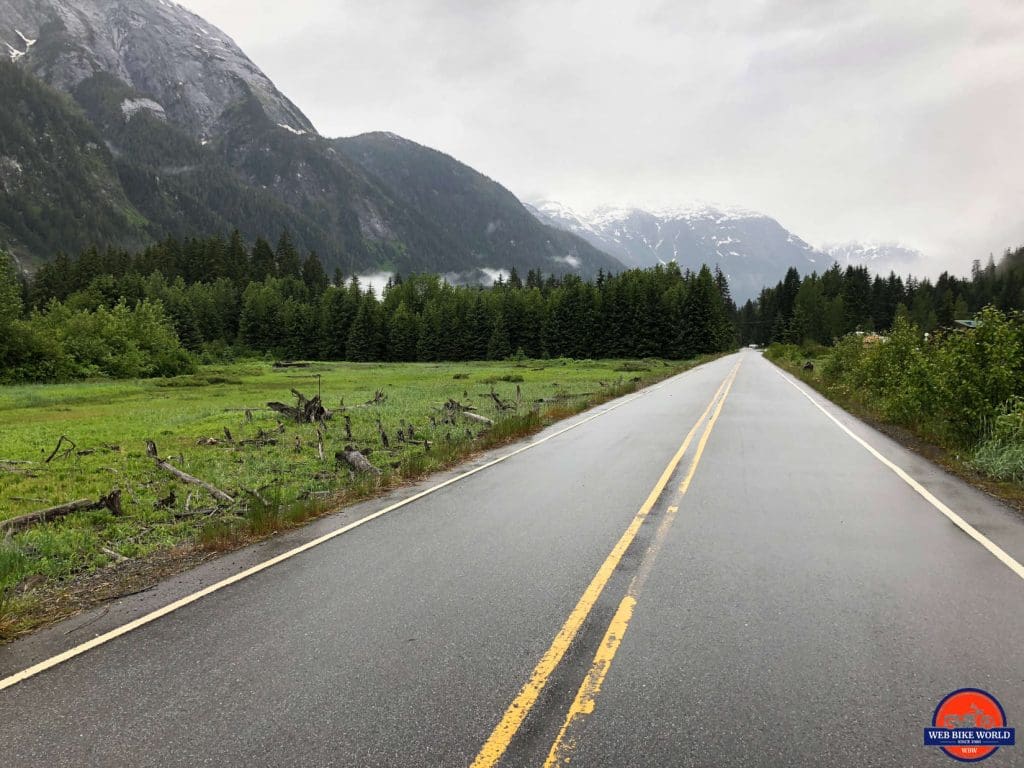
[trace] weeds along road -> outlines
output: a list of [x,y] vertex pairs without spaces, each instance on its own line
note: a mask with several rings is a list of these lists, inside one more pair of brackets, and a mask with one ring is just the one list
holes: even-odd
[[[542,766],[833,766],[928,766],[952,764],[921,738],[940,699],[958,687],[982,687],[1000,699],[1012,726],[1024,718],[1024,521],[798,386],[755,352],[743,352],[694,369],[638,396],[612,403],[544,433],[548,440],[0,691],[0,762],[5,766]],[[1013,765],[1024,746],[1002,748],[987,765]],[[31,649],[31,639],[0,651],[0,661]],[[904,473],[903,477],[857,440],[857,436]]]

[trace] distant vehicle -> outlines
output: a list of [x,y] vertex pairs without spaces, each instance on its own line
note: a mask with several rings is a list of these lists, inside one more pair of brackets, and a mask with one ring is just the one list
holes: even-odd
[[758,345],[753,343],[748,345],[748,348],[753,349],[757,349],[758,347]]

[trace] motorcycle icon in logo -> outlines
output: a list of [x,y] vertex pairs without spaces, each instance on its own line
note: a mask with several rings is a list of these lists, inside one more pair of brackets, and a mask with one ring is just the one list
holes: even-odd
[[992,756],[1001,747],[1015,746],[1015,728],[1008,727],[1005,713],[999,701],[986,691],[974,688],[965,688],[954,691],[941,700],[935,710],[931,727],[924,730],[924,744],[941,748],[946,755],[960,762],[979,762]]
[[970,706],[971,711],[964,715],[948,714],[943,717],[943,726],[948,729],[973,729],[977,728],[988,729],[995,727],[995,718],[991,715],[987,714],[973,702]]

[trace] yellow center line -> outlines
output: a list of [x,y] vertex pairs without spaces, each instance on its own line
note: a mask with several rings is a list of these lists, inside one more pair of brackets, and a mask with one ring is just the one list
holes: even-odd
[[[679,507],[672,506],[669,510],[644,558],[639,570],[634,577],[611,622],[589,670],[580,687],[545,761],[544,768],[552,768],[571,763],[571,755],[576,746],[576,739],[571,736],[571,730],[596,708],[596,700],[631,620],[639,592],[650,573],[654,562],[661,548],[668,530],[675,518]],[[685,495],[689,488],[710,436],[730,391],[738,370],[738,364],[730,375],[712,416],[707,423],[685,477],[679,488],[679,497]]]
[[691,444],[700,426],[708,416],[735,376],[741,363],[737,363],[718,389],[703,413],[687,435],[683,443],[666,467],[647,499],[599,569],[549,647],[483,746],[472,764],[471,768],[492,768],[503,756],[516,733],[531,710],[550,677],[561,661],[615,570]]

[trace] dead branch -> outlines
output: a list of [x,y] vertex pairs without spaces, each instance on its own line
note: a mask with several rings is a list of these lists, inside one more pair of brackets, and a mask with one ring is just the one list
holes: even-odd
[[61,457],[62,458],[68,458],[75,449],[76,447],[75,443],[69,439],[66,435],[61,435],[53,451],[45,461],[45,463],[50,463],[60,450],[63,443],[67,442],[70,447],[65,450]]
[[259,492],[263,489],[258,490],[242,488],[243,491],[258,501],[263,507],[268,508],[272,506],[270,502]]
[[349,465],[354,470],[358,472],[365,472],[377,475],[381,475],[381,471],[370,463],[362,453],[350,445],[347,445],[343,450],[336,453],[336,460],[343,461]]
[[154,504],[154,509],[157,510],[173,508],[176,504],[177,499],[173,487],[170,491],[168,496],[163,499],[157,500]]
[[88,499],[78,500],[61,505],[23,515],[0,522],[0,532],[17,532],[39,523],[49,522],[80,511],[89,511],[106,508],[116,515],[121,515],[120,493],[119,489],[114,489],[111,493],[95,501]]
[[513,406],[502,401],[496,392],[492,384],[489,396],[495,403],[500,411],[513,409]]
[[373,398],[365,403],[364,405],[370,406],[383,404],[386,401],[387,397],[383,390],[376,390]]
[[166,461],[160,460],[156,445],[152,440],[147,440],[147,455],[154,459],[157,467],[171,474],[183,482],[199,486],[203,488],[216,498],[229,504],[234,503],[234,499],[226,493],[205,481],[190,475],[178,469]]

